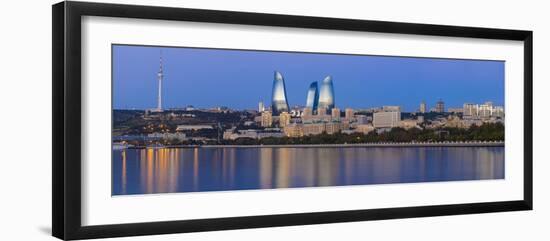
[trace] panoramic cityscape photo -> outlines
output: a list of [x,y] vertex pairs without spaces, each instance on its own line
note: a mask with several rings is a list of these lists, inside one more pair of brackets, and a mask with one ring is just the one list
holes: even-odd
[[216,191],[403,183],[504,179],[504,121],[504,61],[317,53],[128,45],[112,45],[112,195]]

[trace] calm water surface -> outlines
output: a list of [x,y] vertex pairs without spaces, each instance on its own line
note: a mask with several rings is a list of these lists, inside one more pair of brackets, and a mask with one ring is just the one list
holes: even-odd
[[356,147],[334,148],[294,148],[282,147],[280,148],[173,148],[113,150],[112,195],[184,192],[280,188],[400,183],[466,180],[504,179],[504,147]]

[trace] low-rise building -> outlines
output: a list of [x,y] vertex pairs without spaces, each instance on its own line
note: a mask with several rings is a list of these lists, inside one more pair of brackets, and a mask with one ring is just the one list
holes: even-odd
[[205,129],[214,129],[212,125],[208,124],[199,124],[197,125],[178,125],[176,129],[176,131],[188,131],[193,130],[193,131]]
[[404,119],[406,120],[401,120],[399,124],[399,127],[403,128],[409,130],[407,129],[416,128],[421,128],[418,125],[418,120],[414,119]]
[[164,133],[157,132],[149,134],[148,133],[148,137],[151,138],[157,138],[165,140],[170,140],[174,139],[179,141],[183,141],[186,140],[186,135],[187,134],[178,132],[172,133]]
[[283,130],[285,135],[289,137],[300,137],[304,136],[303,125],[301,124],[296,123],[292,123],[286,126],[285,126]]
[[355,132],[359,132],[365,134],[369,133],[370,132],[375,130],[374,126],[371,124],[361,124],[356,126]]

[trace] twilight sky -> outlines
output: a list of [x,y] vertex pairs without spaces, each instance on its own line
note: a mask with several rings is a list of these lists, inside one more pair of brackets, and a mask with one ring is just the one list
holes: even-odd
[[366,108],[387,105],[401,105],[404,111],[416,111],[422,100],[426,101],[428,108],[433,108],[437,99],[442,99],[447,107],[461,107],[464,102],[480,103],[491,100],[496,105],[504,105],[504,61],[487,61],[373,56],[361,56],[280,52],[182,48],[113,45],[113,108],[118,109],[146,109],[156,107],[157,85],[156,74],[159,68],[159,57],[162,49],[164,74],[163,87],[163,108],[192,106],[199,107],[227,106],[236,109],[256,109],[260,100],[270,105],[272,83],[275,70],[280,71],[285,79],[288,101],[290,106],[305,105],[307,89],[312,81],[320,81],[327,75],[331,75],[333,79],[336,106],[342,109],[347,107],[358,108]]

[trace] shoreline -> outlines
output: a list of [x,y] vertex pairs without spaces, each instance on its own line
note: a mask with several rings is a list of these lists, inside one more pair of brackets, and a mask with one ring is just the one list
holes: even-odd
[[374,147],[504,147],[504,141],[498,141],[494,142],[420,142],[398,143],[369,143],[347,144],[292,144],[270,145],[181,145],[159,146],[144,146],[128,147],[125,149],[149,149],[172,148],[335,148]]

